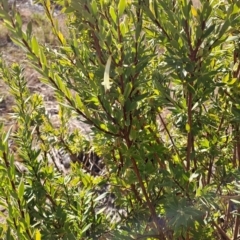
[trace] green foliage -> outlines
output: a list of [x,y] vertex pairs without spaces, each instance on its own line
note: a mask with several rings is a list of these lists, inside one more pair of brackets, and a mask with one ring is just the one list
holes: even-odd
[[[197,239],[224,239],[237,238],[240,218],[224,207],[223,200],[226,195],[237,195],[235,182],[239,181],[240,152],[239,125],[239,82],[240,78],[239,51],[239,3],[232,1],[201,1],[199,8],[190,1],[153,0],[149,1],[122,0],[118,1],[92,0],[53,1],[62,6],[62,13],[66,15],[68,35],[63,34],[53,14],[49,0],[42,0],[46,16],[59,43],[57,47],[46,47],[33,33],[30,23],[24,32],[20,15],[14,10],[9,14],[4,3],[0,11],[0,15],[11,34],[13,42],[24,50],[32,66],[40,74],[42,82],[52,87],[60,109],[60,129],[55,129],[45,110],[44,102],[40,94],[30,94],[21,68],[17,63],[10,68],[1,63],[2,77],[8,85],[16,102],[13,111],[19,129],[14,133],[2,131],[0,147],[2,185],[1,190],[1,203],[8,212],[6,218],[8,225],[1,224],[1,236],[10,239],[33,239],[38,228],[43,239],[86,239]],[[72,164],[72,171],[65,177],[48,163],[48,152],[53,147],[59,148],[64,147],[73,155],[88,147],[93,148],[103,159],[106,169],[103,176],[94,177]],[[116,197],[115,205],[119,212],[119,221],[112,221],[103,209],[98,209],[98,203],[105,195],[99,196],[95,192],[105,184],[109,184],[110,190]],[[91,126],[93,138],[89,141],[79,131],[71,132],[66,123],[73,115]],[[9,151],[8,142],[12,137],[16,143],[18,156],[27,168],[25,173],[17,173],[14,162],[20,160]],[[224,225],[218,222],[223,213],[227,216]]]

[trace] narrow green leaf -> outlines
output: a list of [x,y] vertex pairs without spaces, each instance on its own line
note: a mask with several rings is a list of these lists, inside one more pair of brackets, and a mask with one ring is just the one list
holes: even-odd
[[230,36],[224,41],[226,42],[238,40],[240,37],[239,35],[234,35],[236,36]]
[[185,18],[185,19],[189,19],[190,7],[191,6],[190,3],[189,4],[187,0],[182,0],[182,4],[183,4],[181,7],[182,12]]
[[108,207],[104,207],[102,208],[96,212],[96,215],[98,215],[105,211],[107,208]]
[[24,184],[23,180],[22,180],[19,185],[18,190],[18,196],[21,201],[22,201],[24,193]]
[[31,42],[32,50],[38,57],[39,51],[39,46],[37,40],[35,36],[33,36]]
[[22,25],[22,21],[21,17],[19,13],[17,13],[15,17],[18,24],[18,28],[19,26],[21,29]]
[[120,31],[123,37],[124,37],[127,31],[127,28],[124,22],[121,22],[120,25]]
[[191,5],[191,12],[194,17],[197,17],[198,15],[197,10],[193,7],[195,6]]
[[132,90],[132,83],[130,82],[128,82],[125,87],[124,92],[124,97],[126,100],[129,96]]
[[41,240],[41,234],[39,230],[36,230],[35,240]]
[[190,126],[187,122],[185,128],[188,133],[190,132]]
[[95,0],[93,0],[91,5],[93,14],[96,15],[98,7],[97,8],[97,4]]
[[233,199],[231,199],[229,200],[236,204],[240,205],[240,201]]
[[201,146],[205,148],[209,148],[209,141],[207,139],[203,139],[201,142]]
[[229,28],[230,27],[230,23],[229,19],[227,19],[222,26],[218,35],[218,38],[221,38],[222,37],[225,32],[226,34],[226,32]]
[[45,55],[42,49],[41,51],[40,49],[39,54],[40,60],[42,64],[43,71],[45,71],[47,68],[47,60]]
[[61,42],[61,44],[64,44],[62,45],[66,44],[66,40],[63,35],[61,31],[58,31],[57,33],[58,37]]
[[142,30],[142,24],[143,23],[139,22],[136,27],[135,34],[136,41],[138,41],[138,39]]
[[106,197],[107,193],[106,191],[105,193],[104,193],[100,195],[95,199],[93,200],[96,202],[98,202],[102,199]]
[[115,24],[116,24],[117,20],[117,17],[114,9],[111,5],[109,11],[111,17]]
[[13,126],[11,126],[8,131],[3,141],[3,143],[6,143],[11,133]]
[[30,38],[32,34],[32,21],[31,21],[27,24],[27,28],[26,33],[28,38]]
[[155,0],[153,2],[153,6],[154,12],[156,19],[159,19],[158,4],[159,3]]
[[126,104],[125,102],[126,112],[129,112],[136,109],[137,105],[137,101],[135,101],[131,102],[130,99],[127,99]]
[[50,0],[45,0],[47,10],[49,11],[47,12],[51,12],[51,4]]
[[91,227],[92,223],[89,223],[88,225],[84,227],[84,229],[80,232],[84,233]]
[[208,29],[205,30],[207,31],[204,31],[202,38],[203,39],[209,36],[214,30],[216,25],[215,24],[211,25]]
[[133,141],[136,140],[137,135],[137,131],[133,128],[135,127],[132,127],[130,133],[129,137],[131,138],[129,139]]
[[126,7],[127,2],[125,1],[127,0],[120,0],[118,6],[118,13],[119,17],[121,17]]
[[199,106],[199,102],[200,101],[196,102],[192,108],[192,110],[193,110]]

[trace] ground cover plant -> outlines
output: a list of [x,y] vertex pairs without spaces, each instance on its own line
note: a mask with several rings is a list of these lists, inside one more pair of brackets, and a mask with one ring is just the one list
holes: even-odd
[[[238,1],[229,1],[145,0],[59,0],[54,1],[42,0],[37,2],[42,4],[54,37],[39,39],[31,21],[23,28],[22,17],[12,5],[11,9],[5,0],[1,2],[0,16],[12,42],[24,51],[28,63],[37,71],[42,82],[53,89],[53,100],[59,108],[58,113],[59,123],[57,127],[53,124],[41,93],[31,92],[24,74],[25,70],[20,61],[10,65],[1,60],[1,79],[9,88],[9,93],[14,100],[11,117],[15,122],[15,127],[8,130],[2,125],[0,143],[0,170],[1,178],[0,197],[2,212],[2,221],[0,225],[0,238],[7,239],[239,239],[239,174],[240,158],[239,113],[240,47],[239,43],[240,5]],[[58,151],[64,150],[72,161],[70,171],[64,174],[57,166],[51,153],[52,147]],[[102,169],[94,172],[76,159],[84,152],[93,152],[101,159]],[[87,124],[91,130],[91,136],[87,137],[79,128],[72,129],[69,125],[71,118]],[[67,30],[63,31],[54,13],[54,5],[58,5],[64,15]],[[114,217],[110,214],[108,205],[105,200],[110,194],[113,200]]]

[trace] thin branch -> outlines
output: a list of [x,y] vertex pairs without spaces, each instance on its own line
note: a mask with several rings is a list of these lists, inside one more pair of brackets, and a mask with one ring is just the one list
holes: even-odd
[[186,170],[189,171],[190,167],[190,161],[192,146],[193,142],[192,144],[192,109],[191,111],[192,107],[192,94],[193,93],[189,92],[188,97],[188,120],[189,128],[190,128],[188,133],[187,136],[187,147],[186,164],[187,162]]
[[133,166],[134,171],[138,179],[138,181],[142,190],[143,194],[145,198],[153,219],[155,226],[163,240],[165,239],[163,232],[158,223],[158,218],[156,213],[155,208],[147,192],[142,179],[136,162],[134,158],[131,158],[131,159]]
[[[15,184],[15,183],[11,177],[12,176],[9,176],[10,173],[8,173],[8,177],[13,191],[16,193],[16,199],[18,207],[19,212],[20,210],[21,218],[24,219],[26,218],[24,209],[22,208],[25,206],[22,206],[21,201],[18,196],[17,193],[18,192],[17,187]],[[8,158],[8,154],[4,151],[3,153],[3,157],[4,163],[7,169],[11,166],[10,165]],[[27,235],[28,235],[29,239],[32,239],[31,233],[27,227],[26,231]],[[16,222],[14,217],[13,216],[14,223],[16,230],[18,229],[18,225],[17,222],[19,221]],[[9,205],[11,203],[7,201],[9,199],[5,198]]]
[[240,212],[240,208],[238,206],[238,208],[235,221],[234,227],[234,231],[233,238],[234,240],[237,239],[239,233],[240,219],[240,214],[239,216]]
[[167,133],[174,148],[174,149],[176,152],[179,158],[180,158],[180,155],[176,146],[170,133],[162,117],[160,113],[158,113],[159,119],[160,117],[161,123],[162,123],[164,128]]
[[154,235],[148,234],[146,235],[141,235],[134,239],[137,239],[135,240],[142,239],[146,239],[151,238],[158,239],[162,239],[159,235],[155,235],[154,233]]
[[226,233],[222,230],[222,228],[217,225],[214,221],[212,221],[212,225],[216,228],[217,232],[219,233],[222,238],[222,239],[226,240],[230,240],[232,239],[228,237]]

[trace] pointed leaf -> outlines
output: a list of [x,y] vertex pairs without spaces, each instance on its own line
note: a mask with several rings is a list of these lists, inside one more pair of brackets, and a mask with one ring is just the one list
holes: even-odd
[[35,240],[41,240],[41,234],[39,230],[37,230],[36,233]]
[[23,199],[24,191],[24,183],[22,180],[18,188],[18,196],[21,201]]
[[115,24],[116,24],[117,20],[117,17],[114,9],[111,5],[110,8],[109,12],[111,17]]
[[122,15],[126,7],[127,2],[125,1],[127,0],[120,0],[118,6],[118,11],[119,17]]
[[105,68],[104,77],[104,81],[102,83],[103,87],[104,85],[105,92],[109,90],[111,87],[110,79],[109,75],[111,62],[111,55],[110,55],[107,61],[106,67]]
[[185,127],[186,130],[189,134],[190,130],[190,125],[187,123]]
[[80,232],[84,233],[85,232],[91,227],[92,223],[90,223]]
[[96,202],[97,202],[106,197],[107,193],[106,191],[105,193],[104,193],[100,195],[95,199],[93,200]]
[[38,56],[39,52],[39,46],[37,40],[35,36],[33,36],[31,42],[33,52]]
[[191,5],[191,12],[194,17],[197,17],[198,14],[196,8],[195,10],[194,6]]

